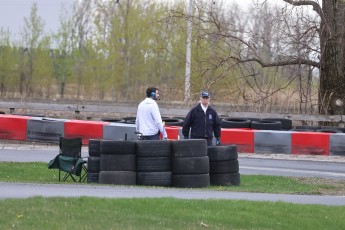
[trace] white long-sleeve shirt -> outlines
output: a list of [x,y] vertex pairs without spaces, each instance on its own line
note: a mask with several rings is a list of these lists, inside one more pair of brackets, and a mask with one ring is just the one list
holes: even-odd
[[139,104],[137,112],[136,121],[136,131],[142,133],[143,136],[149,136],[157,134],[159,130],[162,134],[163,138],[167,138],[167,134],[163,125],[161,115],[157,104],[156,101],[150,98],[146,98]]

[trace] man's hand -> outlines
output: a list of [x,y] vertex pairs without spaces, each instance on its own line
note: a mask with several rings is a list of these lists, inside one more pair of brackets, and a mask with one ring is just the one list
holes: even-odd
[[216,138],[216,146],[220,146],[221,144],[220,138]]

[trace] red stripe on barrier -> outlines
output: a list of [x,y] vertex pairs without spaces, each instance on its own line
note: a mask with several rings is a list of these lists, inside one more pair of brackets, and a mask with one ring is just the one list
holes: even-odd
[[291,148],[292,154],[309,155],[329,155],[329,147],[330,133],[305,132],[299,132],[301,133],[296,132],[291,134],[292,144]]
[[70,138],[75,137],[81,137],[82,139],[82,144],[87,145],[88,145],[89,141],[89,139],[103,139],[103,126],[111,123],[107,122],[93,121],[91,121],[73,120],[68,121],[64,122],[64,137]]
[[254,132],[253,130],[243,129],[232,129],[222,128],[221,133],[221,143],[224,144],[233,144],[237,145],[238,152],[245,153],[254,153]]
[[27,120],[31,118],[27,116],[7,115],[0,115],[0,138],[2,139],[17,140],[26,140],[27,124]]
[[168,139],[173,140],[178,140],[179,138],[178,139],[179,135],[179,131],[181,127],[177,126],[165,126],[166,131],[168,136]]

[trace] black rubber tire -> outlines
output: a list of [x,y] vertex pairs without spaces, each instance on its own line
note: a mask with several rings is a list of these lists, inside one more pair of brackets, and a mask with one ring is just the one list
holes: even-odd
[[176,116],[171,118],[180,119],[183,121],[185,120],[185,116]]
[[252,129],[261,130],[282,130],[282,123],[279,121],[272,121],[266,120],[262,120],[260,121],[255,121],[251,122],[251,127]]
[[238,159],[238,154],[237,145],[230,145],[226,146],[209,146],[208,149],[208,153],[209,161],[219,161],[234,160]]
[[87,183],[99,183],[99,173],[92,173],[88,172],[87,177]]
[[168,172],[137,172],[137,185],[152,186],[171,186],[172,184],[172,172],[170,171]]
[[114,123],[125,123],[125,120],[120,118],[101,118],[101,121],[109,122]]
[[316,131],[317,129],[321,129],[321,127],[319,126],[311,126],[303,125],[301,126],[296,126],[295,129],[302,130],[311,130]]
[[183,126],[183,122],[185,122],[181,119],[175,118],[163,118],[162,121],[165,122],[165,125],[172,126],[178,126],[182,127]]
[[110,154],[101,154],[100,161],[100,171],[135,171],[136,169],[136,159],[135,155],[131,154],[118,154],[114,155]]
[[282,125],[282,130],[291,130],[292,128],[292,121],[291,119],[281,118],[264,118],[266,119],[261,119],[265,121],[265,120],[272,121],[280,121]]
[[136,143],[131,141],[115,140],[102,140],[100,146],[100,153],[103,154],[135,154]]
[[183,175],[174,175],[173,173],[173,183],[172,183],[174,187],[187,188],[201,188],[208,187],[210,184],[210,177],[208,173],[207,174],[203,174]]
[[211,185],[220,186],[239,186],[240,184],[240,173],[229,173],[225,174],[210,174],[210,183]]
[[87,165],[88,173],[99,173],[100,171],[100,157],[95,157],[89,156],[88,159]]
[[101,184],[105,184],[124,185],[136,185],[136,172],[132,171],[101,171],[99,174],[99,183]]
[[221,174],[234,173],[238,173],[239,171],[239,164],[238,160],[231,160],[229,161],[210,161],[210,174]]
[[170,141],[152,140],[145,140],[141,141],[137,141],[136,144],[136,155],[139,157],[170,157],[171,155],[171,143]]
[[319,129],[314,132],[330,133],[343,133],[343,132],[335,128],[322,128],[324,129]]
[[202,174],[209,173],[209,160],[208,156],[204,156],[202,157],[177,157],[173,158],[173,170],[172,170],[174,175],[189,174]]
[[135,124],[136,120],[136,117],[125,117],[121,119],[125,120],[124,124],[125,123],[130,124]]
[[302,132],[315,132],[315,130],[311,129],[298,129],[294,128],[296,129],[292,129],[289,131]]
[[171,141],[172,151],[172,156],[175,157],[198,157],[207,156],[207,141],[203,139],[189,139],[185,140]]
[[100,157],[100,150],[101,140],[99,139],[90,139],[89,142],[89,152],[88,150],[89,156],[96,157]]
[[221,128],[250,128],[251,126],[251,121],[247,119],[239,118],[226,118],[221,120]]
[[127,124],[135,124],[136,122],[136,120],[128,120],[124,122]]
[[251,122],[254,121],[259,121],[263,119],[259,118],[255,118],[249,117],[244,117],[241,119],[250,120]]
[[171,157],[137,157],[136,171],[139,172],[161,172],[172,171],[172,161]]
[[129,120],[136,120],[136,117],[123,117],[125,118],[121,118],[126,121]]

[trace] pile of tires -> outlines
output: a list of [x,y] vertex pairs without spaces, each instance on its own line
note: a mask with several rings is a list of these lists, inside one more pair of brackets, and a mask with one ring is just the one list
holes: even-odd
[[314,132],[322,127],[318,126],[313,126],[303,125],[301,126],[296,126],[295,128],[291,129],[291,131],[300,132]]
[[221,120],[221,128],[251,128],[251,121],[249,119],[237,118],[225,118]]
[[136,158],[135,151],[136,143],[131,141],[104,140],[101,140],[100,147],[100,164],[99,183],[103,184],[126,185],[136,185]]
[[184,188],[203,188],[212,185],[219,185],[223,186],[236,185],[240,185],[240,180],[237,145],[219,146],[215,146],[207,147],[207,142],[203,139],[199,139],[172,141],[149,140],[132,142],[132,141],[90,139],[89,144],[88,173],[88,183],[92,183],[124,185],[163,186],[167,187],[170,186]]
[[259,130],[288,130],[292,129],[292,120],[288,119],[280,118],[267,118],[263,119],[255,118],[223,118],[221,121],[221,127],[224,128],[247,128]]
[[281,129],[284,130],[290,130],[294,127],[292,125],[292,121],[291,119],[283,118],[265,118],[261,120],[266,121],[280,122],[281,124]]
[[207,144],[206,140],[196,139],[191,140],[184,140],[176,141],[172,142],[172,147],[173,179],[172,183],[174,187],[191,188],[201,188],[210,186],[209,167],[209,159],[207,155]]
[[227,146],[208,146],[207,153],[209,158],[210,170],[209,172],[210,176],[210,184],[218,186],[236,186],[240,185],[240,175],[239,170],[238,153],[236,145],[229,145]]
[[87,181],[89,183],[99,183],[100,163],[100,146],[101,140],[99,139],[90,139],[89,142],[89,149],[88,154],[89,152],[87,167],[88,168]]
[[258,121],[252,121],[251,123],[251,127],[252,129],[261,130],[282,130],[282,125],[281,121],[267,120],[262,120]]
[[136,177],[137,185],[152,186],[172,186],[172,169],[171,146],[171,141],[149,140],[145,141],[140,141],[136,142]]

